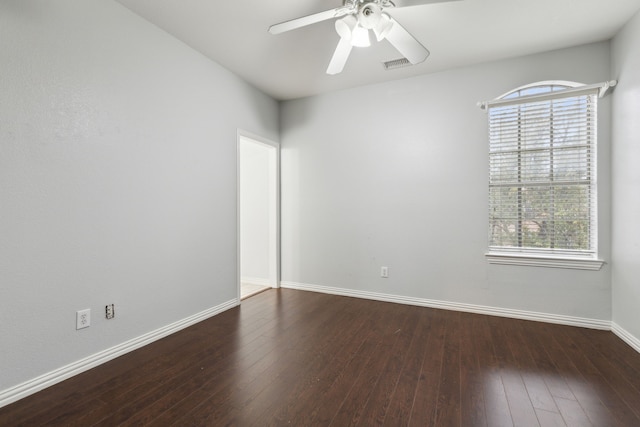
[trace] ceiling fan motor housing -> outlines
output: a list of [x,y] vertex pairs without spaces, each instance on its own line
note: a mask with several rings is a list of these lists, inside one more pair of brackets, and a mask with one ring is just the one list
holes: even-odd
[[358,11],[358,20],[361,26],[367,29],[372,29],[376,27],[379,23],[382,15],[382,10],[381,6],[374,2],[370,2],[362,4]]

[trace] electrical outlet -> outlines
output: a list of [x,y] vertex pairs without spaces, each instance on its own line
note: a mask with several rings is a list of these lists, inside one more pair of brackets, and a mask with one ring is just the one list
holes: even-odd
[[105,315],[106,319],[113,319],[115,316],[115,311],[114,304],[110,304],[105,307]]
[[76,312],[76,328],[77,330],[89,327],[90,325],[90,309],[84,309],[86,310],[81,310]]
[[388,267],[384,266],[382,267],[381,268],[381,273],[380,273],[382,278],[388,278]]

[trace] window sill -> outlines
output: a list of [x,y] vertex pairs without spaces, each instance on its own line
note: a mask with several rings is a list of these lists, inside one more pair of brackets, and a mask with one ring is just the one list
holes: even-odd
[[507,253],[496,253],[495,252],[485,254],[487,261],[491,264],[524,266],[545,267],[554,268],[575,269],[596,271],[600,270],[602,265],[606,263],[602,260],[587,258],[554,257]]

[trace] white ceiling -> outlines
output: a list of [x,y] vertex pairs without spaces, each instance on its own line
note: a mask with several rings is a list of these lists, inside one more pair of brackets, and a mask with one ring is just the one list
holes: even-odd
[[640,8],[640,0],[466,0],[386,10],[432,52],[430,57],[420,65],[386,71],[380,63],[402,57],[386,40],[366,48],[354,48],[343,72],[333,76],[324,73],[338,41],[332,20],[323,22],[278,35],[271,35],[266,30],[273,24],[341,6],[340,0],[116,0],[136,13],[243,78],[266,93],[279,100],[292,99],[372,83],[398,79],[487,61],[519,56],[610,39]]

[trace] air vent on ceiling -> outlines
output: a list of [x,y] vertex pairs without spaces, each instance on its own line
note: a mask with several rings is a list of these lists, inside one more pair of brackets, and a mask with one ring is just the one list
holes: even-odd
[[397,59],[389,61],[383,62],[383,67],[384,65],[385,70],[389,70],[399,68],[410,66],[412,65],[410,61],[406,58],[399,58],[401,59]]

